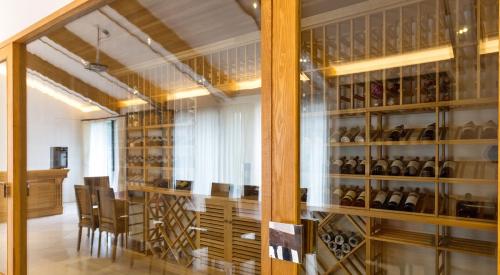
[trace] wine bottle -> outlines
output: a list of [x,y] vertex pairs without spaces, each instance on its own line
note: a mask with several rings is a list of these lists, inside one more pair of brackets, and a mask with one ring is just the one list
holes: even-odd
[[416,188],[415,190],[409,193],[404,204],[403,209],[408,212],[415,212],[420,196],[419,192],[419,188]]
[[353,232],[349,238],[348,241],[349,245],[353,248],[359,245],[360,241],[360,237],[358,236]]
[[362,143],[365,142],[365,135],[366,133],[365,128],[362,128],[356,136],[355,135],[354,142],[358,143]]
[[397,159],[392,162],[390,168],[390,175],[395,176],[399,176],[403,173],[404,169],[403,157],[400,157],[400,159]]
[[383,86],[381,81],[372,81],[370,85],[371,101],[372,105],[376,107],[382,105],[383,93]]
[[342,259],[344,256],[344,255],[341,248],[337,248],[334,252],[335,256],[338,260]]
[[357,186],[353,189],[348,190],[344,196],[341,201],[341,205],[346,206],[351,206],[356,198],[357,196],[358,191],[359,187]]
[[422,140],[434,140],[435,138],[435,130],[436,124],[434,123],[430,124],[424,129],[424,130],[421,137]]
[[331,166],[331,173],[336,174],[340,174],[340,173],[345,161],[345,157],[338,159],[333,162]]
[[477,203],[476,203],[472,201],[472,196],[470,193],[466,193],[465,196],[464,200],[462,200],[457,202],[456,211],[456,215],[460,217],[471,218],[477,218],[478,214],[478,212]]
[[477,138],[477,128],[475,124],[472,121],[468,121],[462,128],[460,134],[460,139],[473,139]]
[[455,176],[456,166],[457,168],[457,163],[454,161],[445,161],[442,168],[441,167],[440,177],[446,178],[450,178]]
[[363,160],[356,166],[355,170],[355,174],[362,175],[366,174],[365,173],[365,169],[367,162],[367,160]]
[[405,169],[404,175],[407,176],[416,176],[419,174],[420,170],[420,162],[418,157],[413,160],[409,161]]
[[339,143],[342,136],[346,134],[347,128],[345,127],[340,127],[338,130],[334,131],[332,135],[331,135],[329,140],[331,144],[332,143]]
[[378,191],[372,203],[372,208],[381,209],[383,208],[386,200],[388,196],[388,192],[387,188],[385,188],[383,189]]
[[321,239],[326,243],[328,243],[332,241],[333,241],[334,237],[334,233],[330,231],[331,232],[325,232],[325,233],[321,235]]
[[340,141],[342,143],[348,143],[353,142],[355,138],[360,132],[360,127],[358,126],[354,127],[353,126],[350,130],[345,132],[344,135],[341,136]]
[[482,129],[481,134],[481,139],[496,139],[497,137],[497,124],[491,120],[490,119]]
[[391,132],[389,136],[389,138],[393,141],[398,141],[405,136],[406,132],[404,128],[404,125],[398,125],[400,126],[396,126]]
[[365,207],[365,202],[366,192],[363,190],[358,196],[355,201],[353,205],[353,206],[360,207]]
[[355,170],[355,169],[357,166],[358,161],[359,157],[356,156],[355,158],[352,158],[346,161],[344,165],[342,166],[341,171],[342,174],[354,174]]
[[346,235],[344,233],[340,233],[336,235],[334,241],[337,245],[341,245],[344,244],[344,243],[347,239]]
[[431,160],[426,161],[422,169],[421,174],[422,177],[434,177],[435,175],[435,162],[433,157]]
[[399,207],[401,203],[403,197],[403,193],[404,187],[400,187],[400,189],[396,191],[393,191],[390,197],[389,201],[387,205],[387,209],[392,210],[398,210]]
[[343,243],[341,247],[342,251],[345,254],[349,254],[347,253],[351,252],[351,245],[350,247],[349,243],[345,242],[346,243]]
[[332,204],[339,204],[344,195],[344,190],[343,186],[338,186],[340,187],[336,188],[332,194],[331,201]]
[[385,175],[387,171],[388,166],[388,162],[386,160],[382,159],[380,160],[378,160],[374,166],[374,167],[372,170],[372,174],[375,175]]
[[340,248],[338,246],[335,242],[331,241],[329,242],[327,242],[328,247],[331,251],[335,252],[335,251]]

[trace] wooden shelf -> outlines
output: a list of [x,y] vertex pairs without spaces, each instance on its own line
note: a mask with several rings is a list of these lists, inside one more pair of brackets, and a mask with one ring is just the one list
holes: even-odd
[[320,112],[303,112],[302,117],[331,116],[358,116],[363,117],[367,113],[397,114],[400,113],[407,114],[408,111],[415,112],[435,112],[437,108],[445,108],[476,107],[495,106],[498,104],[498,99],[494,97],[488,98],[480,98],[433,102],[405,104],[399,105],[381,106],[352,109],[337,110]]
[[307,206],[306,203],[302,203],[302,209],[310,211],[319,211],[338,214],[352,215],[370,218],[378,218],[382,219],[406,221],[419,223],[468,228],[482,230],[493,231],[497,229],[497,221],[481,220],[467,219],[448,216],[439,216],[427,214],[408,212],[373,209],[368,209],[360,207],[345,207],[337,205],[311,206]]
[[496,257],[496,252],[497,246],[494,242],[475,240],[467,239],[452,237],[442,237],[439,242],[438,249],[444,251],[465,253],[470,254],[483,256]]
[[412,245],[421,247],[434,248],[435,246],[435,237],[433,234],[405,231],[404,230],[390,229],[383,228],[373,233],[370,237],[371,240],[374,240],[399,244],[406,245]]

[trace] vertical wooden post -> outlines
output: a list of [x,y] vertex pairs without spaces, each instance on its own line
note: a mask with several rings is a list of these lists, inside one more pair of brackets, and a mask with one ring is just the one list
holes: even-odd
[[9,44],[10,58],[7,64],[7,98],[8,102],[7,107],[8,159],[7,163],[8,171],[8,183],[10,186],[10,195],[8,199],[8,211],[10,212],[8,216],[8,275],[23,275],[27,274],[27,234],[26,211],[26,120],[26,50],[24,44],[16,43]]
[[268,225],[269,221],[299,224],[300,220],[299,141],[300,130],[299,125],[300,108],[299,103],[299,74],[300,0],[295,0],[261,0],[262,10],[262,88],[263,138],[263,195],[262,220],[263,224],[262,237],[262,274],[288,274],[293,275],[299,273],[299,265],[277,260],[269,261],[268,244]]

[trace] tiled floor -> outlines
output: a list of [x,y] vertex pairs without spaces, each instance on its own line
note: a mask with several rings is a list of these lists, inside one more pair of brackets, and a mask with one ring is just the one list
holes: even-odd
[[[111,237],[107,245],[103,234],[101,257],[97,259],[97,231],[96,233],[93,256],[90,256],[90,238],[83,234],[80,253],[76,251],[77,239],[78,234],[76,209],[75,204],[65,204],[63,215],[28,220],[28,244],[29,274],[71,275],[74,274],[116,274],[124,275],[143,274],[192,274],[193,272],[184,270],[180,270],[173,265],[166,265],[162,262],[158,261],[151,261],[151,258],[126,252],[119,246],[117,250],[117,261],[112,263],[110,256],[111,252]],[[132,257],[135,262],[131,268]]]

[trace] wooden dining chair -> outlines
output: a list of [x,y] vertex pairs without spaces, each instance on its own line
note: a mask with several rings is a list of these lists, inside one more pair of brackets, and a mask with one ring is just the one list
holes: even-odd
[[97,196],[97,190],[101,188],[110,188],[109,177],[107,176],[101,176],[97,177],[84,177],[84,184],[89,187],[89,188],[92,198],[93,205],[98,205]]
[[98,213],[94,209],[92,205],[91,194],[88,186],[78,185],[74,185],[75,193],[76,198],[79,222],[78,226],[79,226],[77,247],[77,251],[80,251],[82,228],[85,227],[92,231],[91,238],[91,244],[90,255],[92,255],[95,230],[99,228]]
[[126,232],[128,216],[125,213],[125,208],[122,202],[117,203],[114,196],[114,192],[112,188],[98,188],[97,191],[99,220],[99,241],[98,256],[100,256],[101,242],[101,233],[104,232],[111,233],[113,236],[112,261],[114,262],[116,258],[116,249],[118,241],[118,237],[121,235],[123,246],[123,238]]

